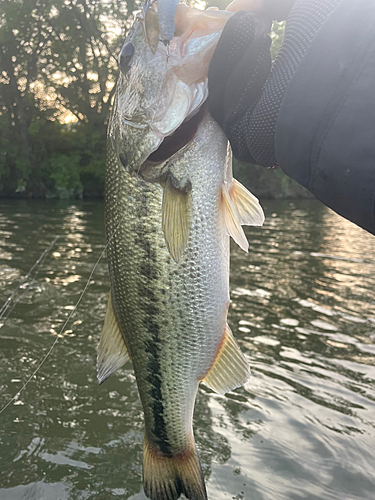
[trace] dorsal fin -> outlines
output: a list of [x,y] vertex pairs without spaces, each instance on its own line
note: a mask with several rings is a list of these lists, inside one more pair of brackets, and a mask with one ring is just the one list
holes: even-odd
[[190,225],[191,215],[190,211],[191,207],[191,188],[180,189],[173,186],[171,178],[169,176],[164,187],[162,214],[162,225],[167,246],[170,253],[174,260],[178,263],[180,260],[187,243],[190,229]]
[[98,349],[97,364],[97,378],[100,385],[103,382],[127,361],[130,359],[115,313],[112,305],[111,294],[110,292],[109,296],[107,309]]
[[203,380],[203,382],[216,392],[220,394],[224,394],[244,384],[250,378],[250,367],[245,357],[241,351],[228,325],[226,325],[222,343],[220,347],[215,360],[213,364]]

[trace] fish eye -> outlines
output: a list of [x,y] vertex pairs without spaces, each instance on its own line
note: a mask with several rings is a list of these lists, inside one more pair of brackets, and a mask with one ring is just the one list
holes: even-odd
[[130,68],[130,63],[134,54],[135,48],[134,50],[134,45],[131,43],[126,43],[121,50],[119,58],[119,63],[120,69],[123,74],[126,74]]

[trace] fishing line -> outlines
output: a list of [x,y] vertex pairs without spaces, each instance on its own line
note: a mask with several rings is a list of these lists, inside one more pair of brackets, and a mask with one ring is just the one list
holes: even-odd
[[108,246],[115,234],[121,222],[121,219],[114,229],[112,234],[105,245],[103,250],[91,271],[91,272],[85,286],[78,299],[73,309],[64,323],[50,348],[34,371],[29,377],[21,388],[8,402],[0,411],[1,415],[11,403],[17,399],[17,398],[35,376],[47,359],[53,350],[57,343],[63,331],[66,327],[68,323],[76,311],[89,285],[97,266],[104,255],[106,251]]
[[[19,284],[13,292],[12,294],[6,301],[0,310],[0,321],[6,312],[7,313],[4,319],[0,325],[1,329],[5,325],[10,315],[14,308],[21,299],[28,291],[28,290],[33,283],[36,282],[36,278],[41,269],[44,262],[46,258],[60,236],[56,236],[49,246],[48,246],[35,263],[26,276]],[[17,292],[25,282],[31,274],[34,269],[36,269],[36,273],[30,282],[28,282],[26,288],[22,294],[18,296],[16,300],[13,300]]]
[[[23,279],[21,280],[12,293],[6,300],[2,307],[0,309],[0,319],[2,318],[6,311],[9,307],[17,293],[21,287],[28,279],[36,267],[40,264],[40,268],[48,254],[53,247],[60,236],[56,236],[49,246],[44,251],[37,260]],[[36,272],[38,273],[40,269]]]

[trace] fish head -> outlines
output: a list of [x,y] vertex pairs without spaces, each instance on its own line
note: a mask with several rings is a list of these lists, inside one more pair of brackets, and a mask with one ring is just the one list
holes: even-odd
[[204,104],[208,96],[207,79],[209,63],[225,23],[231,14],[225,11],[201,11],[181,4],[177,7],[175,19],[175,33],[168,47],[158,40],[156,45],[150,42],[154,35],[152,26],[156,26],[156,21],[148,21],[151,14],[144,11],[138,14],[121,50],[119,58],[120,73],[117,81],[113,107],[108,129],[109,143],[127,172],[132,174],[141,172],[145,162],[161,164],[186,145],[193,136],[206,110]]

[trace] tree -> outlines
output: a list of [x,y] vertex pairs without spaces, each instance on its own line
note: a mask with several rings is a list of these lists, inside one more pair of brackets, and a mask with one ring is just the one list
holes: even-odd
[[[132,12],[139,8],[140,0],[2,0],[0,10],[0,194],[30,196],[76,196],[82,194],[101,194],[103,190],[106,141],[106,124],[117,75],[117,56],[125,38],[125,33],[132,21]],[[281,40],[282,26],[274,25],[273,40],[273,52]],[[224,8],[229,0],[220,0],[220,7]]]
[[[51,138],[57,139],[55,133],[59,127],[55,125],[52,137],[44,137],[46,143],[42,149],[40,142],[35,140],[39,133],[46,132],[45,127],[34,125],[41,120],[50,122],[74,116],[77,122],[69,128],[71,135],[75,133],[81,136],[78,142],[80,158],[78,163],[83,177],[96,176],[99,180],[103,179],[106,122],[113,93],[117,70],[117,54],[123,42],[130,15],[136,7],[136,0],[121,1],[115,0],[3,0],[0,15],[0,146],[0,172],[2,183],[15,191],[29,191],[35,183],[32,178],[41,174],[41,150],[56,149],[55,153],[67,156],[58,139],[55,145],[47,144]],[[34,150],[38,142],[38,153]]]

